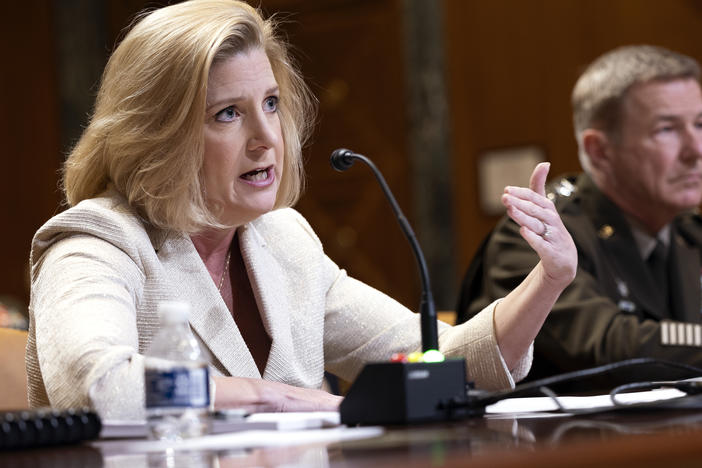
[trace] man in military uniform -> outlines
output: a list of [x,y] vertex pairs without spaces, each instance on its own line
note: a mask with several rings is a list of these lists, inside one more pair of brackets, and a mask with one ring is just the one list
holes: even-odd
[[[702,221],[694,212],[702,200],[702,100],[699,63],[686,56],[653,46],[632,46],[615,49],[594,61],[579,79],[573,91],[574,126],[584,174],[563,178],[550,185],[550,196],[577,246],[579,257],[577,277],[558,299],[536,340],[531,379],[597,366],[637,357],[649,357],[702,367],[701,283]],[[519,284],[539,260],[519,234],[518,225],[505,217],[483,243],[466,275],[458,308],[458,322],[465,320],[495,299],[505,295]],[[650,367],[609,376],[608,385],[631,379],[671,378],[670,369]]]

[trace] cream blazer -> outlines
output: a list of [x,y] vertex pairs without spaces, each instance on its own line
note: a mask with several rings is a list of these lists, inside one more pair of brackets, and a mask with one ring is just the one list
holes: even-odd
[[[304,218],[292,208],[273,211],[238,229],[242,255],[266,331],[272,339],[270,354],[262,376],[230,313],[188,235],[153,228],[138,217],[121,196],[111,191],[100,198],[87,200],[49,220],[34,236],[31,254],[31,279],[30,326],[26,357],[30,405],[60,408],[90,406],[107,419],[139,419],[144,417],[143,355],[158,326],[157,305],[161,300],[183,300],[192,304],[191,329],[208,356],[212,374],[261,378],[307,388],[321,388],[324,369],[352,381],[366,362],[387,360],[395,352],[410,352],[422,348],[418,316],[382,293],[350,277],[326,256],[319,240]],[[466,357],[468,377],[481,389],[509,388],[526,375],[531,364],[531,348],[511,374],[499,353],[494,332],[494,303],[470,321],[454,328],[440,322],[440,348],[446,355]]]

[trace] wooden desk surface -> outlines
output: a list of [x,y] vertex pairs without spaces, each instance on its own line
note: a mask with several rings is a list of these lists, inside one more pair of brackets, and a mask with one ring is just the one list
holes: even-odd
[[37,466],[64,467],[227,467],[258,466],[403,467],[443,467],[466,466],[482,468],[565,466],[569,468],[588,467],[675,467],[702,466],[702,411],[647,410],[640,412],[622,412],[585,416],[554,416],[535,418],[473,419],[457,422],[388,428],[382,436],[375,438],[326,444],[280,447],[237,451],[157,453],[132,455],[126,454],[103,456],[100,451],[87,445],[52,449],[40,449],[0,453],[0,466],[7,468]]

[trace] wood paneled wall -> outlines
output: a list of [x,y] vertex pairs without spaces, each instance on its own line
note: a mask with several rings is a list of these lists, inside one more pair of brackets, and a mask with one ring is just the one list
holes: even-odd
[[0,85],[2,100],[2,111],[0,115],[0,139],[2,143],[0,168],[0,295],[9,295],[26,301],[28,297],[28,261],[31,238],[38,227],[56,211],[60,198],[57,186],[57,173],[62,160],[59,149],[60,139],[58,128],[58,100],[56,82],[56,67],[53,43],[52,9],[49,1],[23,2],[9,2],[3,6],[3,18],[0,30],[0,54],[3,58],[3,70],[0,74]]
[[[419,302],[418,274],[411,251],[371,171],[361,163],[340,174],[329,167],[329,155],[337,147],[346,147],[370,157],[382,172],[400,204],[410,217],[411,190],[408,162],[405,90],[402,33],[402,3],[396,0],[295,2],[297,9],[285,27],[291,41],[297,51],[303,73],[319,99],[319,118],[313,141],[306,151],[308,189],[297,207],[311,223],[322,241],[328,255],[351,275],[388,293],[412,309],[416,309]],[[285,9],[285,1],[264,2],[266,8]]]

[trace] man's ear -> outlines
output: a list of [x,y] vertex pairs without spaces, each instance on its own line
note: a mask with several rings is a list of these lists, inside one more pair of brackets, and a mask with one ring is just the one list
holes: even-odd
[[591,166],[597,169],[602,169],[609,165],[612,154],[611,143],[606,134],[600,130],[590,128],[583,131],[582,136],[583,148],[589,157]]

